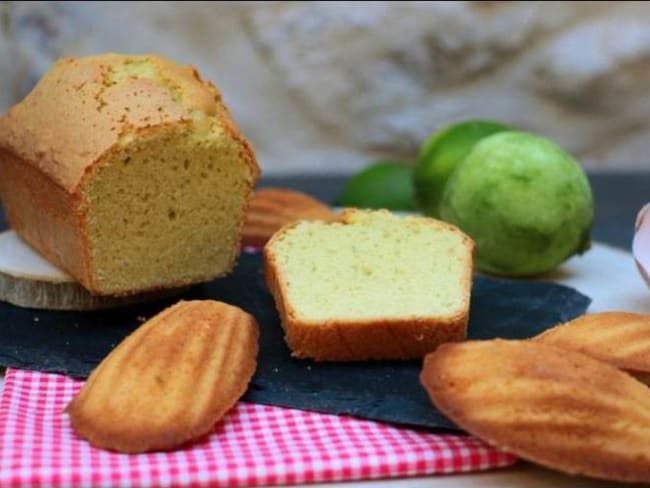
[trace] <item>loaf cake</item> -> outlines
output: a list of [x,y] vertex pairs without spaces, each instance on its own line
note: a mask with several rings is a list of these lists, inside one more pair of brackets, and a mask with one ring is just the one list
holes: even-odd
[[95,295],[122,295],[181,286],[216,278],[232,269],[239,249],[240,233],[248,197],[260,173],[252,150],[231,119],[218,90],[192,67],[178,65],[159,56],[102,55],[58,61],[25,99],[0,118],[0,195],[10,227],[51,262],[66,271]]
[[367,211],[349,209],[344,211],[337,222],[299,221],[284,228],[274,235],[264,248],[265,277],[279,312],[287,343],[294,357],[324,360],[411,359],[422,357],[444,342],[463,340],[466,336],[472,276],[473,241],[454,226],[433,219],[421,217],[398,217],[385,210]]

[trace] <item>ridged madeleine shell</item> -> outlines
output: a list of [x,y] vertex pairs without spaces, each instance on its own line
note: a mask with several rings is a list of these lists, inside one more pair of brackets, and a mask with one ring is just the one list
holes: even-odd
[[337,214],[330,209],[326,204],[306,194],[292,190],[280,188],[265,188],[255,192],[249,201],[249,205],[246,214],[242,234],[242,245],[260,247],[264,245],[274,233],[284,226],[298,220],[319,220],[330,221],[337,218]]
[[564,324],[552,328],[535,337],[534,340],[564,348],[575,350],[609,363],[632,374],[640,380],[647,383],[650,378],[650,316],[634,313],[614,311],[584,315]]
[[650,482],[650,391],[646,386],[613,366],[577,352],[534,341],[515,341],[494,340],[444,344],[425,358],[421,381],[437,408],[464,429],[493,445],[513,453],[523,458],[564,472],[611,480],[642,482]]
[[98,366],[66,409],[76,433],[97,447],[128,453],[170,449],[209,432],[244,393],[255,370],[258,347],[258,327],[253,317],[240,309],[220,302],[207,301],[182,301],[165,310],[145,323],[118,345]]

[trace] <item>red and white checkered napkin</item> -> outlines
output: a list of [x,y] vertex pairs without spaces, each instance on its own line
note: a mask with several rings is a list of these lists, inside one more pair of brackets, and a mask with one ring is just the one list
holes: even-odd
[[216,428],[215,432],[197,443],[178,451],[137,455],[124,455],[93,448],[72,433],[67,415],[62,413],[63,408],[81,386],[81,382],[64,376],[8,369],[0,405],[0,486],[46,486],[50,487],[101,486],[250,486],[364,479],[462,472],[507,466],[515,462],[514,456],[496,451],[469,437],[426,433],[350,418],[240,402]]

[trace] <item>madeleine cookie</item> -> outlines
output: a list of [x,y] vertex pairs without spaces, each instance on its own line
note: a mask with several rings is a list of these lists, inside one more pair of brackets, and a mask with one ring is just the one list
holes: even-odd
[[255,192],[250,199],[244,222],[242,234],[242,245],[260,247],[264,245],[274,233],[287,224],[300,220],[317,220],[330,221],[337,218],[337,214],[330,209],[327,205],[312,197],[303,193],[291,190],[279,188],[266,188]]
[[578,351],[593,357],[610,363],[634,376],[641,381],[646,383],[650,382],[650,316],[641,314],[615,311],[584,315],[564,324],[552,328],[533,338],[533,340],[542,342],[564,348]]
[[643,384],[611,365],[580,353],[535,341],[516,341],[492,340],[443,345],[425,358],[420,380],[437,408],[464,429],[493,445],[513,453],[523,458],[564,472],[611,480],[638,482],[650,482],[650,390]]
[[158,314],[140,327],[115,348],[92,373],[81,390],[66,408],[73,428],[78,435],[97,447],[128,453],[170,449],[209,432],[244,393],[255,370],[258,347],[258,327],[253,317],[240,309],[220,302],[206,300],[202,301],[182,301]]

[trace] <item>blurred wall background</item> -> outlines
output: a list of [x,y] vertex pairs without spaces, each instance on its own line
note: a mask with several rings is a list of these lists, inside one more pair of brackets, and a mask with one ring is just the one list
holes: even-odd
[[4,2],[0,2],[0,107],[2,111],[25,95],[56,57],[111,51],[138,53],[154,52],[198,67],[204,76],[217,84],[238,123],[253,142],[265,172],[351,172],[378,158],[413,159],[421,142],[435,129],[449,122],[468,117],[495,118],[551,137],[577,156],[587,168],[650,169],[650,4],[641,2],[295,2]]

